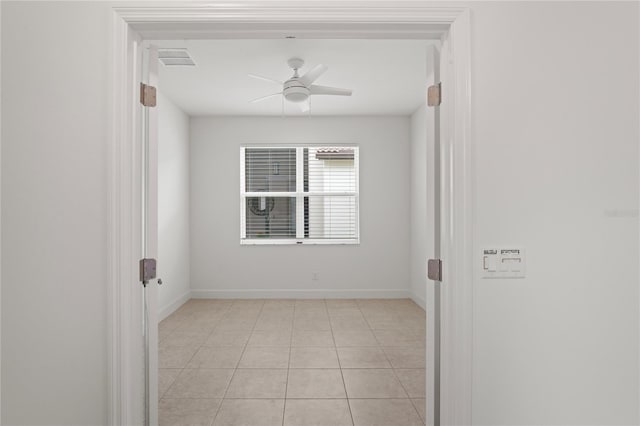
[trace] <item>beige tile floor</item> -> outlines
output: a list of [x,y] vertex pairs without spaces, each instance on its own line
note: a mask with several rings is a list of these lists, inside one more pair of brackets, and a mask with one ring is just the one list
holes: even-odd
[[425,392],[425,312],[409,299],[307,300],[242,300],[192,299],[159,324],[159,425],[254,426],[403,426],[424,424]]

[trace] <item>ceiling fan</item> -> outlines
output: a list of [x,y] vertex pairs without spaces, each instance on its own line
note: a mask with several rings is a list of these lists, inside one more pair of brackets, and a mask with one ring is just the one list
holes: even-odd
[[328,95],[351,96],[353,90],[311,84],[316,80],[329,68],[325,65],[321,64],[317,65],[300,77],[298,71],[304,65],[304,61],[299,58],[290,58],[288,62],[289,67],[293,69],[293,76],[284,82],[254,74],[249,74],[250,77],[272,82],[282,86],[282,91],[251,100],[252,104],[275,96],[282,95],[284,99],[299,105],[301,111],[305,112],[309,111],[310,107],[309,99],[311,95]]

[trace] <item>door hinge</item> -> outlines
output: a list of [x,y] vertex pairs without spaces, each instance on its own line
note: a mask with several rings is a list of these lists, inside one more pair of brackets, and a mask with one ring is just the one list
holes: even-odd
[[428,279],[435,281],[442,281],[442,259],[428,259],[427,273]]
[[427,102],[428,106],[439,106],[442,100],[442,96],[441,83],[436,84],[428,87],[427,96]]
[[140,281],[145,285],[151,280],[156,278],[156,270],[157,264],[156,259],[150,258],[145,258],[140,260],[139,265],[140,263]]
[[147,85],[143,83],[140,83],[140,102],[143,106],[148,107],[155,107],[157,103],[157,92],[154,86]]

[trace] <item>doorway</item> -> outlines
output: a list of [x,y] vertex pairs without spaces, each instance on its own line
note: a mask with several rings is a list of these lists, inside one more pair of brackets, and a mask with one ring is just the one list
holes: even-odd
[[[196,299],[185,304],[160,324],[160,423],[190,415],[215,424],[243,416],[273,414],[274,424],[303,424],[323,418],[330,425],[370,423],[373,417],[389,425],[391,412],[397,424],[421,424],[426,415],[425,313],[410,297],[424,307],[427,279],[417,281],[415,291],[406,291],[409,278],[410,236],[428,246],[433,246],[433,232],[413,230],[404,218],[412,205],[425,206],[416,212],[417,223],[433,216],[427,213],[427,138],[433,151],[433,116],[428,120],[424,92],[435,76],[426,74],[433,67],[438,40],[290,39],[153,41],[161,56],[178,53],[198,65],[159,66],[158,97],[158,221],[159,227],[158,274],[161,278],[159,311],[167,314],[175,299],[183,301],[183,281]],[[322,63],[327,70],[313,84],[345,87],[354,92],[352,97],[311,96],[310,112],[276,96],[256,102],[250,100],[278,91],[293,72],[288,65],[290,57],[305,58],[297,73],[302,77]],[[191,247],[191,274],[180,272],[174,263],[185,255],[185,249],[175,250],[179,245]],[[415,180],[424,180],[414,192],[410,160],[413,145],[420,151]],[[295,189],[298,178],[305,195],[297,205],[294,197],[280,194]],[[183,216],[190,217],[191,244],[175,237],[185,233]],[[239,201],[239,189],[244,182],[246,192],[258,192]],[[423,259],[413,267],[422,270],[427,251],[415,254]],[[247,423],[258,424],[258,418],[244,418]],[[307,381],[308,389],[300,389],[302,377]],[[302,228],[297,228],[297,217],[303,217]],[[371,262],[378,255],[387,261]],[[403,84],[389,84],[401,77]],[[190,180],[190,192],[183,187]]]
[[[225,25],[214,25],[218,19],[226,19],[219,15],[223,11],[212,8],[210,12],[211,21],[209,28],[202,24],[202,11],[191,10],[181,11],[187,14],[191,12],[201,20],[200,26],[189,23],[187,18],[182,24],[176,24],[173,17],[177,10],[165,11],[165,16],[161,17],[156,13],[152,13],[144,18],[146,10],[121,10],[116,23],[120,30],[115,33],[122,38],[122,45],[130,46],[128,50],[119,50],[120,56],[117,56],[115,65],[120,76],[122,69],[128,69],[127,65],[133,65],[132,71],[136,69],[136,57],[140,52],[142,39],[166,38],[187,32],[189,25],[193,25],[191,36],[196,32],[207,33],[207,37],[212,37],[211,28],[215,28],[216,36],[220,36],[220,28],[225,28]],[[448,352],[451,357],[445,358],[449,361],[443,364],[442,368],[446,369],[456,365],[469,364],[470,353],[465,330],[470,332],[470,329],[458,328],[458,335],[447,334],[447,329],[456,325],[458,320],[463,325],[468,324],[469,309],[462,315],[464,305],[468,305],[470,298],[470,293],[464,293],[462,289],[456,289],[447,294],[443,294],[443,306],[450,309],[444,311],[443,324],[443,335],[450,338],[443,340],[444,346],[441,350],[444,359]],[[428,34],[450,34],[451,23],[457,22],[459,29],[457,33],[459,38],[453,40],[449,43],[457,43],[458,49],[454,51],[460,54],[468,42],[464,37],[465,21],[468,17],[462,10],[449,10],[444,14],[442,10],[436,11],[425,8],[420,10],[425,18],[426,25],[422,24],[416,32],[421,38]],[[466,412],[464,409],[450,410],[446,406],[455,407],[466,407],[465,399],[466,393],[469,389],[467,381],[471,376],[466,374],[467,370],[457,368],[454,374],[446,376],[447,386],[439,405],[442,409],[442,414],[447,418],[463,418]],[[464,72],[460,74],[454,74],[458,79],[451,79],[452,87],[456,89],[452,94],[456,94],[457,104],[453,98],[448,106],[452,109],[448,114],[452,122],[454,117],[461,118],[456,123],[459,127],[457,131],[455,126],[443,129],[443,134],[451,138],[449,142],[468,143],[464,131],[468,118],[465,114],[465,110],[461,105],[468,95],[466,91],[468,87],[464,84],[466,76]],[[462,234],[449,233],[465,243],[454,248],[458,255],[450,257],[451,263],[445,264],[444,273],[451,277],[451,282],[455,282],[470,272],[464,267],[469,260],[465,251],[469,246],[469,241],[464,240],[471,234],[457,230],[463,229],[459,227],[455,229]],[[117,372],[113,375],[114,387],[117,391],[114,396],[112,415],[116,417],[136,418],[138,410],[130,406],[124,411],[121,396],[130,394],[135,387],[135,383]],[[449,207],[456,206],[465,201],[468,195],[465,191],[460,195],[459,189],[467,189],[465,179],[451,183],[449,194],[459,197],[459,199],[447,199],[445,194],[444,201],[449,202]],[[121,299],[114,299],[114,316],[120,317],[120,308],[123,303],[129,303],[135,306],[135,301],[140,299],[140,295],[131,290],[129,285],[120,295]],[[140,178],[134,167],[131,175],[116,173],[118,178],[115,187],[117,193],[115,199],[125,192],[132,193],[127,184]],[[121,87],[123,91],[116,91],[116,105],[121,101],[125,105],[127,99],[131,100],[130,88],[135,80],[135,73],[131,72],[128,80],[114,82],[117,87]],[[127,361],[123,359],[120,363],[116,363],[118,367],[128,362],[131,370],[138,371],[135,360],[137,349],[133,345],[115,346],[128,359],[134,361]],[[399,32],[397,26],[392,32],[387,28],[381,31],[384,35],[380,34],[380,27],[374,23],[362,29],[362,34],[367,34],[363,37],[370,37],[375,34],[381,38],[386,38],[395,31]],[[449,156],[449,161],[444,164],[460,166],[466,164],[465,150],[457,151],[450,150],[443,154]],[[117,276],[123,277],[130,282],[133,270],[118,266],[115,270]],[[223,33],[238,35],[249,30],[241,24],[237,24],[237,28],[227,27]],[[121,116],[123,122],[128,123],[131,129],[135,130],[135,121],[130,118],[135,116],[130,105],[122,111],[132,111],[130,116]],[[317,23],[302,30],[298,27],[298,31],[302,31],[322,33],[326,35],[327,31],[322,29],[323,25]],[[135,324],[138,313],[134,309],[130,315],[124,319],[124,323]],[[469,214],[467,209],[454,219],[462,221],[463,225],[468,226],[466,214]],[[134,152],[131,158],[126,158],[123,160],[136,165],[136,156],[141,156],[141,152]],[[455,297],[466,296],[464,302],[457,305],[450,305]],[[448,251],[455,253],[449,242],[443,244],[445,249],[443,254],[443,258]],[[125,140],[129,140],[136,131],[119,135]],[[132,343],[136,340],[135,335],[125,328],[124,334],[129,333]],[[334,25],[330,32],[341,34],[341,30]],[[456,64],[463,67],[466,63],[464,56]],[[362,10],[352,12],[354,16],[360,16],[359,13],[366,13]],[[413,13],[415,17],[416,10],[404,10],[403,13]],[[433,299],[427,294],[427,308]],[[115,341],[122,342],[121,335],[114,336]],[[344,25],[343,30],[354,26],[354,24]],[[129,211],[135,211],[135,206],[128,205]],[[279,30],[284,33],[291,33],[291,29]],[[135,220],[130,221],[132,228],[136,228]],[[331,8],[327,7],[323,12],[330,14]],[[396,19],[402,21],[401,17],[397,16],[388,20]],[[458,345],[457,338],[462,339],[462,345]],[[454,111],[453,106],[459,107],[461,111]],[[326,21],[331,23],[331,18],[325,16]],[[286,15],[293,12],[289,11],[280,12]],[[127,157],[126,153],[120,152],[123,158]],[[123,256],[123,252],[118,251],[118,257]],[[117,142],[123,142],[122,138],[117,138]],[[264,18],[268,24],[271,18]],[[447,230],[447,224],[443,224],[443,228]],[[316,12],[315,17],[322,16]],[[462,188],[454,188],[457,184]],[[445,180],[444,185],[446,189],[447,182]],[[139,401],[134,396],[133,401]],[[128,419],[125,423],[132,423]],[[380,13],[377,8],[375,13]],[[187,15],[182,14],[182,19]],[[249,31],[254,36],[254,31]],[[231,21],[240,15],[236,15]],[[453,134],[454,129],[457,133]]]

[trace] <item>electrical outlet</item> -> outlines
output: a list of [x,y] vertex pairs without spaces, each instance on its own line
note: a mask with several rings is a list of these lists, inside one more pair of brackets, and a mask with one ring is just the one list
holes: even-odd
[[318,281],[319,279],[319,273],[315,272],[313,272],[312,275],[312,280],[314,281]]

